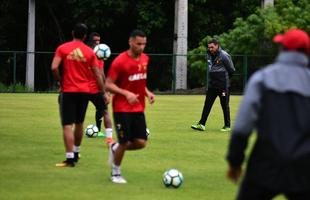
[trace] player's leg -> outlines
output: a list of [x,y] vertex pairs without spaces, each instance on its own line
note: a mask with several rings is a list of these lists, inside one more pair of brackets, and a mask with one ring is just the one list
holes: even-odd
[[93,104],[94,105],[96,110],[95,115],[95,119],[96,125],[98,128],[99,132],[101,132],[101,126],[103,118],[103,112],[105,107],[105,103],[103,101],[102,95],[99,93],[95,93],[97,94],[91,94],[89,99]]
[[61,163],[56,164],[57,167],[74,167],[74,155],[73,151],[74,141],[74,137],[72,127],[73,127],[75,111],[75,107],[76,103],[74,97],[73,99],[72,94],[65,93],[61,93],[58,98],[60,114],[61,118],[61,122],[63,130],[63,137],[65,148],[66,154],[65,152],[66,160]]
[[127,145],[127,150],[136,150],[141,149],[145,147],[147,143],[147,134],[148,136],[147,130],[145,116],[143,112],[138,112],[140,113],[130,113],[132,116],[132,122],[131,131],[132,135],[131,133],[130,143],[129,141]]
[[262,187],[248,181],[244,180],[241,184],[236,200],[270,200],[278,194],[278,192],[270,190],[270,189]]
[[88,104],[88,94],[80,94],[76,97],[78,101],[78,102],[76,106],[76,114],[75,118],[74,137],[74,161],[77,162],[80,157],[80,147],[82,142],[83,134],[83,129],[84,131],[83,125],[87,108]]
[[114,142],[113,139],[113,135],[112,122],[107,108],[107,106],[105,110],[104,108],[103,114],[104,122],[106,137],[106,142],[108,145],[113,143]]
[[117,137],[118,139],[118,143],[114,143],[110,145],[109,154],[109,164],[111,165],[112,169],[111,177],[111,181],[115,183],[127,183],[127,181],[122,177],[121,172],[121,164],[127,148],[127,144],[131,135],[130,128],[132,120],[129,114],[127,113],[113,113],[114,118],[114,122],[116,130]]
[[205,125],[209,115],[212,107],[217,96],[217,94],[216,89],[209,88],[207,92],[205,100],[204,105],[202,112],[201,117],[198,123],[191,126],[192,129],[197,130],[204,131],[205,129]]
[[224,127],[220,130],[224,132],[226,131],[230,131],[231,130],[230,127],[230,109],[229,104],[230,94],[229,89],[224,89],[219,92],[220,103],[222,108],[224,119]]

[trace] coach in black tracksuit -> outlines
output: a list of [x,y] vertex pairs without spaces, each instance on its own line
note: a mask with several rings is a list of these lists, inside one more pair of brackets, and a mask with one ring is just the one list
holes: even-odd
[[310,39],[306,32],[296,29],[291,29],[283,35],[277,35],[274,39],[275,42],[281,43],[284,49],[277,57],[276,62],[257,72],[250,79],[244,97],[239,109],[232,133],[227,158],[229,165],[228,178],[235,182],[239,179],[241,172],[241,167],[245,157],[245,151],[249,137],[254,129],[256,129],[257,137],[252,151],[249,158],[246,172],[237,199],[240,200],[269,200],[281,193],[291,200],[310,200],[310,78],[309,59],[306,55],[310,53]]
[[[230,85],[229,78],[231,77],[235,70],[231,57],[227,52],[221,49],[219,44],[217,40],[213,39],[208,42],[208,53],[207,60],[209,68],[209,79],[207,92],[202,113],[201,118],[198,124],[205,126],[208,117],[214,102],[217,96],[219,96],[222,109],[224,117],[224,127],[220,130],[225,131],[230,131],[230,116],[229,99],[230,93],[229,89]],[[193,125],[192,127],[194,130],[197,125]]]

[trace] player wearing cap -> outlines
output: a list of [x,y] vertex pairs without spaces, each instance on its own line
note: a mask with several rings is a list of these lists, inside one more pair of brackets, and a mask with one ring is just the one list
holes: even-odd
[[229,165],[227,177],[236,183],[241,175],[241,168],[242,164],[245,159],[245,151],[249,137],[255,128],[257,133],[257,138],[249,158],[245,175],[241,185],[237,199],[240,200],[269,200],[279,194],[283,194],[289,199],[310,199],[310,83],[310,71],[309,66],[310,40],[308,34],[304,31],[297,29],[290,29],[285,34],[274,36],[274,42],[281,44],[281,50],[275,62],[260,70],[251,77],[248,83],[243,100],[240,106],[232,133],[227,158]]

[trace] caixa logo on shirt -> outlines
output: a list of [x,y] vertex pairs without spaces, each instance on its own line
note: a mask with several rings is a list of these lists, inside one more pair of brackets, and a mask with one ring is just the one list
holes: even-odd
[[147,78],[147,73],[137,73],[139,74],[134,74],[129,76],[128,79],[130,81],[135,81],[145,79]]

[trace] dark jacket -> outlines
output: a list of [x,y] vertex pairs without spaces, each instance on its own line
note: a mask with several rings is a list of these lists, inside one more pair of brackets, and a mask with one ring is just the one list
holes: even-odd
[[207,61],[208,59],[209,73],[209,80],[208,87],[210,88],[225,89],[229,87],[230,86],[229,79],[234,72],[235,70],[231,57],[228,53],[220,48],[219,49],[215,56],[209,53],[211,52],[208,52]]
[[256,129],[257,137],[252,151],[249,158],[245,179],[262,186],[282,192],[289,192],[310,190],[310,70],[308,66],[309,59],[304,54],[296,52],[289,51],[280,53],[275,63],[255,73],[250,79],[233,128],[227,159],[231,166],[241,166],[245,156],[245,151],[248,139],[253,130]]

